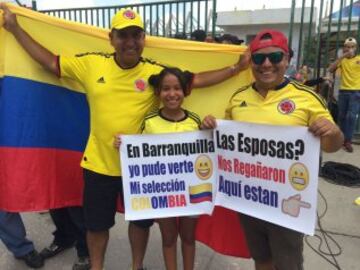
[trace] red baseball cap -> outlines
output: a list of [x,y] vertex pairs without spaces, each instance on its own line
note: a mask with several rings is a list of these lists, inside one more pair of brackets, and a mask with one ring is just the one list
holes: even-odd
[[287,53],[289,52],[288,41],[286,37],[282,32],[272,29],[267,29],[258,33],[254,39],[250,44],[250,49],[251,53],[252,53],[260,49],[268,47],[276,47],[280,48],[286,52]]

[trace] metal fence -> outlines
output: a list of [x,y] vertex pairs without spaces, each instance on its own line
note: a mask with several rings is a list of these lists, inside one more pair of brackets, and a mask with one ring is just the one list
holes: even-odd
[[104,28],[109,28],[111,23],[111,19],[116,12],[122,8],[128,7],[134,9],[142,16],[146,32],[151,35],[172,37],[177,33],[183,33],[189,36],[191,32],[197,29],[201,29],[210,34],[214,34],[215,30],[215,24],[213,23],[216,19],[216,0],[183,0],[181,1],[168,1],[126,5],[78,8],[68,9],[40,10],[42,12],[49,15],[70,20],[84,23]]
[[[325,75],[326,70],[331,60],[336,59],[338,53],[345,39],[350,36],[357,38],[360,42],[360,1],[348,0],[323,0],[317,1],[317,8],[315,5],[315,0],[301,0],[301,16],[297,61],[297,67],[305,63],[314,69],[314,76]],[[292,0],[291,11],[291,18],[289,30],[289,39],[291,42],[293,35],[294,14],[296,4],[300,1]],[[306,6],[311,6],[310,18],[304,18],[304,11]],[[316,32],[311,30],[316,28]],[[305,28],[305,19],[307,23]],[[312,19],[317,17],[317,20]]]
[[[301,15],[299,36],[295,38],[300,41],[296,46],[296,63],[298,69],[301,65],[305,64],[311,67],[313,71],[313,76],[317,76],[324,75],[331,60],[336,58],[343,41],[347,36],[353,36],[360,42],[360,0],[291,0],[291,14],[289,24],[289,44],[292,44],[296,7],[301,6]],[[88,7],[67,9],[39,10],[42,12],[53,16],[106,28],[109,28],[112,16],[121,8],[128,7],[135,9],[143,18],[146,31],[149,35],[165,36],[172,37],[177,33],[183,33],[189,36],[191,32],[197,29],[201,29],[214,36],[216,28],[216,0],[179,0],[177,1],[167,1],[126,5],[94,7]],[[34,9],[36,9],[36,1],[32,1]],[[310,12],[304,11],[310,7]]]
[[[316,78],[326,75],[328,66],[332,62],[340,55],[344,40],[348,37],[353,37],[357,39],[358,44],[360,44],[360,1],[348,0],[320,0],[316,9],[315,5],[315,0],[302,0],[301,5],[301,17],[297,61],[297,70],[300,65],[306,64],[314,70],[311,75]],[[294,22],[294,17],[295,7],[298,1],[292,0],[291,13],[291,18],[289,30],[289,38],[291,41],[293,33],[292,30]],[[311,10],[307,26],[305,28],[304,19],[304,8],[310,4]],[[358,138],[360,135],[360,113],[359,111],[355,134]],[[313,20],[314,14],[317,15],[317,20]],[[312,29],[317,29],[313,33]]]

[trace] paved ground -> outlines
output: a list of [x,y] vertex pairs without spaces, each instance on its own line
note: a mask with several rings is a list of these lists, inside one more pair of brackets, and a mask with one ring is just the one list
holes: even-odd
[[[319,196],[318,203],[318,210],[322,227],[333,240],[326,238],[339,266],[335,267],[310,248],[309,243],[318,253],[320,249],[328,254],[329,252],[318,225],[317,235],[322,237],[306,237],[304,256],[305,256],[305,270],[325,269],[360,270],[360,207],[353,204],[354,197],[360,196],[360,188],[349,188],[328,183],[321,179],[319,183],[319,190],[323,196]],[[106,260],[106,270],[128,270],[130,266],[130,256],[126,226],[122,216],[118,214],[116,227],[111,232],[111,239],[108,249]],[[197,248],[196,265],[196,270],[253,270],[254,268],[251,260],[234,258],[217,254],[202,244],[198,244]],[[23,215],[29,238],[34,240],[36,246],[39,250],[51,242],[54,227],[48,214],[29,213]],[[145,263],[149,270],[164,269],[162,260],[160,239],[158,229],[154,227],[152,233]],[[73,249],[65,252],[56,257],[46,261],[45,270],[70,270],[76,255]],[[28,269],[22,262],[15,260],[11,254],[0,243],[0,270],[23,270]],[[349,154],[341,150],[335,154],[324,156],[324,160],[331,160],[350,163],[360,167],[360,146],[355,146],[355,153]],[[326,259],[334,263],[333,257],[324,255]]]

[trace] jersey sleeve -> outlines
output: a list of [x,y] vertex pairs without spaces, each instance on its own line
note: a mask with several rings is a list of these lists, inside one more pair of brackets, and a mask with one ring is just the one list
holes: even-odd
[[198,114],[197,114],[193,112],[187,111],[188,115],[195,123],[195,124],[200,131],[201,122],[201,119]]
[[72,57],[64,56],[60,56],[59,59],[59,73],[60,77],[70,78],[76,80],[80,82],[82,82],[87,73],[87,69],[88,57],[83,56],[83,57],[74,56]]
[[327,105],[324,99],[321,97],[317,95],[316,99],[314,96],[311,100],[311,103],[309,107],[310,113],[309,121],[309,125],[310,125],[315,121],[320,118],[325,118],[329,120],[334,123],[334,120],[331,115],[329,109],[328,111]]

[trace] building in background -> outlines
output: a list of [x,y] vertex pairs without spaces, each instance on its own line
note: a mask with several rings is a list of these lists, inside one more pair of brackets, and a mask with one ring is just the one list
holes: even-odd
[[[217,17],[217,26],[223,29],[225,33],[229,33],[238,36],[239,39],[243,39],[247,45],[252,40],[259,31],[268,28],[273,28],[288,34],[290,30],[291,12],[291,8],[283,8],[279,9],[244,10],[238,10],[222,12],[218,12]],[[298,50],[300,39],[300,32],[302,28],[303,36],[304,38],[308,32],[311,24],[311,32],[315,34],[316,27],[315,23],[317,18],[317,11],[313,12],[312,25],[310,20],[311,8],[306,6],[304,9],[304,15],[303,24],[301,24],[301,20],[302,8],[296,8],[294,14],[294,20],[292,32],[292,42],[291,47],[294,52],[293,62],[296,62],[298,54]]]

